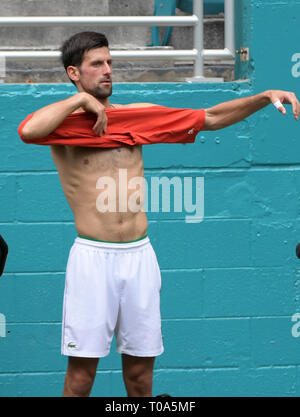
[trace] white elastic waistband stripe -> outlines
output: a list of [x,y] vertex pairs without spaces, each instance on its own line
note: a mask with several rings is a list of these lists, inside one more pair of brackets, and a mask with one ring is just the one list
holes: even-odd
[[143,239],[133,242],[121,243],[107,242],[95,241],[83,238],[77,237],[76,236],[75,243],[81,244],[89,246],[93,246],[99,248],[124,249],[133,248],[134,248],[145,245],[146,244],[150,241],[148,236]]

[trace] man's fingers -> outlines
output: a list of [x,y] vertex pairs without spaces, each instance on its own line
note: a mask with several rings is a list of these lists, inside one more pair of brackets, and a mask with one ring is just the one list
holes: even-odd
[[287,99],[285,99],[285,103],[293,105],[292,106],[292,108],[295,119],[298,120],[299,116],[299,111],[300,105],[298,100],[294,93],[290,92]]
[[273,101],[273,105],[283,114],[286,114],[286,110],[285,108],[279,99],[274,102]]
[[[293,105],[292,106],[293,113],[296,120],[299,120],[300,110],[300,104],[295,96],[289,100],[290,101],[284,100],[284,103],[289,104]],[[281,101],[280,100],[276,100],[273,104],[282,114],[286,114],[286,110]]]
[[99,136],[102,136],[103,133],[105,133],[107,125],[107,118],[105,114],[103,118],[103,114],[99,115],[97,120],[94,126],[93,127],[94,132]]
[[296,120],[299,120],[300,110],[300,105],[299,101],[296,96],[293,92],[289,92],[286,97],[285,97],[283,102],[286,104],[291,104],[292,106],[293,113]]
[[275,107],[283,114],[285,115],[287,112],[284,106],[286,104],[292,105],[292,109],[295,120],[299,121],[300,113],[300,103],[298,99],[295,94],[296,93],[284,91],[272,91],[271,98],[270,100]]
[[300,104],[296,97],[292,100],[293,113],[296,120],[299,120],[300,108]]
[[102,136],[103,128],[102,124],[97,122],[94,126],[93,129],[96,135],[98,136]]
[[93,127],[93,130],[97,136],[100,136],[99,121],[98,119]]
[[106,133],[107,125],[107,121],[108,121],[106,113],[104,112],[102,116],[102,130],[104,135]]
[[103,127],[103,132],[105,135],[107,128],[107,117],[105,117],[105,119]]
[[285,115],[287,112],[284,106],[283,105],[278,108],[278,109],[281,113]]

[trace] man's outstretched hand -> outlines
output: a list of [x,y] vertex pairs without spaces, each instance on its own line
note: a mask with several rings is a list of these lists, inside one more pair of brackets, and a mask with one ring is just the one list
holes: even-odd
[[278,90],[270,90],[266,92],[266,93],[269,98],[271,103],[275,105],[282,114],[286,114],[287,112],[283,104],[291,104],[292,106],[294,116],[297,121],[299,120],[300,110],[300,104],[296,96],[293,92],[290,92]]
[[300,108],[300,104],[297,98],[293,92],[290,92],[278,90],[268,90],[253,96],[249,96],[222,103],[205,110],[206,112],[206,116],[205,125],[203,130],[219,130],[241,121],[272,103],[282,114],[286,114],[286,110],[283,104],[291,104],[293,109],[293,113],[296,120],[299,120]]

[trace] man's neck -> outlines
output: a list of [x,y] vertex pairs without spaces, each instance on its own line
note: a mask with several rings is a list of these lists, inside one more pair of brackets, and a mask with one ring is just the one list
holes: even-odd
[[103,100],[99,99],[98,100],[102,105],[104,105],[105,108],[111,108],[112,106],[110,103],[108,98]]

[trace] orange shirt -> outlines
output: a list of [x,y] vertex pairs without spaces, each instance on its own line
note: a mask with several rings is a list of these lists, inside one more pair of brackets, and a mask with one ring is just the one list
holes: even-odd
[[26,119],[22,121],[18,128],[18,132],[22,140],[26,143],[44,145],[62,145],[92,147],[119,147],[123,145],[142,145],[160,143],[193,143],[198,132],[203,129],[205,121],[205,109],[198,110],[170,108],[162,106],[108,109],[105,110],[108,118],[108,122],[106,134],[100,137],[96,136],[92,128],[96,121],[96,115],[92,113],[82,112],[70,114],[52,133],[45,137],[32,139],[25,139],[22,135],[22,129],[35,113],[30,114]]

